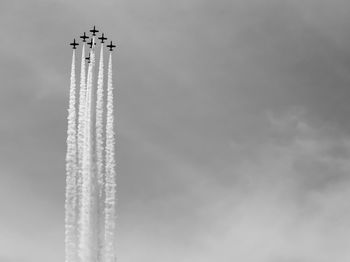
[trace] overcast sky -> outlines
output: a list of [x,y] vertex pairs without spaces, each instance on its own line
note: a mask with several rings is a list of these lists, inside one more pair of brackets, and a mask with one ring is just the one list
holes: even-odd
[[45,0],[17,1],[1,0],[0,5],[1,42],[0,50],[0,262],[62,262],[64,258],[64,206],[66,127],[71,50],[68,43],[94,24],[119,45],[113,54],[116,95],[118,183],[118,256],[120,262],[214,262],[321,262],[350,261],[350,120],[350,2],[343,0],[181,0],[49,1]]

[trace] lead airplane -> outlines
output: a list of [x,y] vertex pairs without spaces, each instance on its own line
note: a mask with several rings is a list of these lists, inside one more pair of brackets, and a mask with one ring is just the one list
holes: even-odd
[[86,39],[90,38],[87,36],[86,35],[85,31],[83,36],[80,36],[80,38],[84,39],[81,41],[86,42]]
[[71,43],[69,44],[73,46],[73,49],[76,49],[76,46],[79,45],[79,44],[75,42],[75,38],[74,41]]
[[113,51],[113,48],[117,46],[115,45],[113,45],[111,40],[110,45],[107,45],[107,47],[111,50],[109,51]]
[[93,33],[93,34],[91,35],[96,36],[96,32],[100,32],[99,31],[95,29],[95,25],[92,30],[89,31]]

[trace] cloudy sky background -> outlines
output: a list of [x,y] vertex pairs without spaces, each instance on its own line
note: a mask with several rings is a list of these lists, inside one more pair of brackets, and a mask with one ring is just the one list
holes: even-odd
[[114,79],[116,90],[118,177],[118,261],[213,262],[329,262],[350,260],[350,179],[350,102],[350,2],[343,0],[229,0],[69,1],[0,1],[1,42],[0,48],[0,262],[62,262],[64,258],[64,224],[65,144],[71,50],[67,43],[95,24],[120,46],[114,54]]

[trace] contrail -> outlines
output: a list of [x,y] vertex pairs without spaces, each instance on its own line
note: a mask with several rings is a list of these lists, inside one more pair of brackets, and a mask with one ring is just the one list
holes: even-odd
[[69,101],[68,118],[67,141],[66,166],[66,188],[65,211],[65,262],[75,262],[77,258],[77,243],[76,230],[77,222],[76,203],[77,199],[76,197],[76,193],[77,164],[77,152],[76,129],[76,96],[75,61],[75,50],[73,50],[71,72]]
[[116,260],[115,248],[116,212],[116,197],[115,199],[116,191],[116,184],[115,161],[115,148],[114,119],[113,110],[114,112],[113,103],[113,94],[112,71],[112,56],[111,52],[109,56],[108,71],[107,96],[107,112],[106,135],[106,161],[105,202],[105,262],[115,262]]
[[83,165],[83,160],[84,140],[85,136],[84,132],[85,114],[86,104],[86,79],[85,56],[85,43],[83,43],[81,59],[80,85],[79,100],[78,123],[78,167],[79,167],[78,172],[77,184],[78,198],[77,202],[78,202],[78,212],[79,219],[78,226],[78,230],[77,234],[79,239],[81,236],[81,229],[82,225],[81,224],[82,220],[81,219],[82,197],[82,187]]
[[97,90],[96,107],[96,120],[95,124],[96,130],[96,141],[95,145],[96,147],[96,161],[97,183],[97,225],[96,225],[98,229],[97,242],[98,247],[97,251],[98,261],[102,261],[103,247],[103,198],[104,176],[104,170],[103,166],[104,162],[103,155],[103,110],[103,96],[104,98],[103,84],[104,78],[103,43],[101,43],[100,56],[98,76]]
[[[82,175],[82,195],[81,218],[81,234],[79,246],[79,257],[82,262],[94,262],[93,255],[93,221],[92,217],[93,211],[92,209],[93,205],[93,199],[92,195],[93,193],[92,180],[93,176],[92,171],[92,153],[91,114],[91,107],[93,79],[93,62],[91,61],[88,67],[87,84],[85,105],[84,128],[84,144],[83,148]],[[92,49],[90,54],[92,61],[93,59],[94,53]]]
[[[79,37],[83,39],[81,60],[79,99],[77,103],[76,92],[75,61],[76,57],[75,48],[80,44],[74,41],[70,44],[73,48],[69,99],[66,166],[67,175],[66,180],[65,223],[65,262],[116,262],[115,244],[116,238],[116,193],[115,148],[114,120],[112,70],[112,54],[109,55],[108,68],[107,91],[104,91],[104,49],[103,41],[107,39],[103,36],[97,38],[101,40],[100,57],[97,82],[95,78],[95,48],[95,44],[97,29],[93,26],[90,44],[89,63],[87,69],[85,58],[86,47],[85,40],[90,37],[85,35]],[[115,46],[111,42],[107,47],[112,51]],[[106,100],[104,92],[108,93]]]

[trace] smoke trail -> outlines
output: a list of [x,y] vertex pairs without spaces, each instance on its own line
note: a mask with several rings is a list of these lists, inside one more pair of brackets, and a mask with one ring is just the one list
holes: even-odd
[[101,42],[100,56],[98,76],[97,90],[96,109],[96,157],[97,184],[97,217],[96,226],[98,230],[97,234],[97,243],[98,247],[97,252],[98,261],[102,261],[103,247],[103,187],[104,183],[103,156],[103,94],[104,69],[103,62],[103,45]]
[[[84,137],[82,169],[82,195],[81,218],[81,234],[79,246],[79,257],[82,262],[90,262],[94,261],[93,256],[93,242],[92,238],[93,236],[92,205],[92,196],[93,192],[92,183],[93,185],[92,176],[92,150],[91,123],[91,104],[92,96],[93,74],[93,65],[92,60],[88,67],[87,84],[86,91],[84,124]],[[90,53],[91,61],[94,55],[93,49]]]
[[78,200],[77,198],[78,206],[78,217],[79,215],[77,233],[79,239],[81,236],[81,232],[82,222],[81,218],[82,202],[82,187],[83,165],[83,159],[84,139],[85,135],[84,134],[85,110],[86,98],[86,79],[85,56],[85,43],[83,43],[82,50],[81,61],[80,84],[79,102],[78,123],[78,168],[77,188],[78,194],[77,193]]
[[76,101],[76,93],[75,66],[75,50],[73,50],[71,72],[69,101],[68,118],[67,141],[66,166],[66,189],[65,212],[65,262],[75,262],[77,257],[76,256],[76,249],[77,245],[76,230],[77,221],[76,210],[76,187],[77,165],[77,152],[76,129],[76,111],[75,107]]
[[107,98],[107,112],[106,135],[106,160],[105,203],[105,262],[116,262],[115,245],[115,237],[116,221],[115,223],[116,213],[115,209],[116,207],[116,184],[115,161],[115,139],[114,135],[113,96],[112,71],[112,57],[111,52],[109,56],[108,71]]
[[95,135],[96,135],[93,124],[96,120],[96,111],[95,113],[96,107],[95,108],[96,98],[96,89],[94,76],[95,68],[95,37],[93,37],[93,46],[91,54],[92,73],[91,76],[90,102],[89,107],[89,129],[90,141],[89,145],[90,149],[90,158],[91,160],[90,165],[91,187],[91,194],[92,192],[91,201],[91,240],[92,246],[91,251],[93,255],[92,256],[93,261],[97,261],[98,239],[98,235],[97,212],[98,203],[97,192],[96,183],[97,185],[96,166],[96,154],[94,145],[95,141]]

